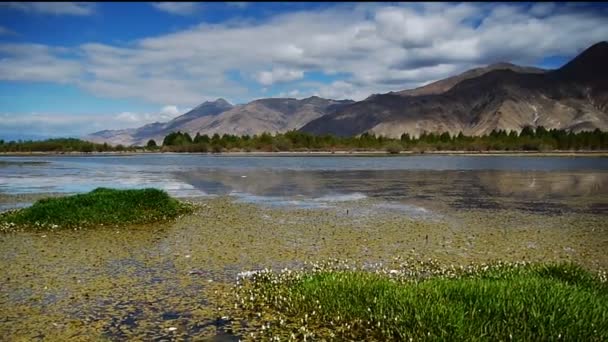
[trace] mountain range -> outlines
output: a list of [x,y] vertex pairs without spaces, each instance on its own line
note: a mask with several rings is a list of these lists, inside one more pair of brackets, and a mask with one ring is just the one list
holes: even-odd
[[452,134],[483,135],[497,129],[520,131],[525,126],[565,129],[575,131],[599,129],[604,131],[608,129],[608,42],[600,42],[590,47],[559,69],[550,70],[499,63],[471,70],[418,88],[371,95],[362,101],[324,99],[315,96],[299,100],[292,98],[270,98],[256,100],[243,105],[234,106],[222,99],[204,103],[167,123],[154,123],[133,129],[100,131],[86,136],[86,140],[128,145],[143,145],[151,138],[160,143],[167,134],[176,131],[206,134],[225,133],[238,135],[283,132],[294,129],[315,134],[332,134],[342,136],[351,136],[368,132],[393,137],[406,133],[416,137],[424,132],[448,132]]

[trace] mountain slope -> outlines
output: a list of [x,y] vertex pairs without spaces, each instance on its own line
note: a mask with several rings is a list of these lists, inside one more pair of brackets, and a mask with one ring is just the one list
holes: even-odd
[[251,135],[266,132],[274,133],[297,129],[309,122],[335,110],[346,104],[352,103],[354,101],[337,101],[324,99],[314,96],[306,99],[299,100],[291,98],[272,98],[256,100],[242,106],[238,106],[217,116],[211,120],[197,119],[191,123],[191,127],[202,134],[227,133],[239,135]]
[[166,123],[154,123],[135,129],[101,131],[89,135],[84,139],[96,142],[106,142],[112,144],[137,145],[144,145],[150,139],[156,140],[157,144],[161,143],[165,136],[172,132],[178,131],[187,132],[193,136],[197,133],[211,135],[216,133],[223,134],[251,135],[266,132],[283,132],[301,127],[308,122],[336,110],[342,106],[355,102],[350,100],[338,101],[325,99],[315,96],[300,100],[290,98],[272,98],[255,100],[244,105],[234,106],[222,99],[211,102],[206,102],[190,111]]
[[547,70],[531,67],[525,67],[519,66],[509,63],[501,62],[503,63],[497,63],[484,67],[477,68],[469,70],[461,74],[443,79],[418,88],[388,93],[391,94],[395,94],[405,96],[414,96],[436,94],[444,93],[449,90],[457,84],[465,80],[481,76],[482,75],[495,70],[509,70],[520,73],[542,73]]
[[234,107],[225,100],[220,98],[214,101],[207,101],[188,112],[182,115],[177,117],[166,123],[162,123],[158,122],[145,125],[139,128],[126,129],[122,130],[106,130],[93,133],[84,137],[83,139],[94,142],[101,143],[107,143],[115,145],[119,144],[128,145],[145,145],[149,139],[154,139],[159,145],[166,135],[174,131],[187,131],[189,122],[201,118],[211,118]]
[[575,131],[596,129],[608,130],[608,70],[604,61],[608,60],[608,43],[602,42],[589,48],[560,69],[543,73],[533,69],[517,68],[500,68],[485,72],[475,77],[465,78],[450,86],[452,81],[444,80],[443,87],[435,86],[424,89],[378,95],[342,108],[334,113],[309,122],[301,130],[309,133],[320,134],[328,133],[345,136],[371,132],[397,138],[404,133],[417,136],[424,132],[448,132],[455,134],[462,132],[468,135],[479,135],[488,133],[495,129],[515,130],[519,131],[526,125],[536,126],[541,125],[550,128],[570,129]]

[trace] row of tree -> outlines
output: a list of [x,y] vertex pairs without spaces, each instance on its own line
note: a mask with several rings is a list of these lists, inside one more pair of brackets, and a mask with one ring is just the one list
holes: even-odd
[[21,141],[23,140],[6,142],[4,140],[0,140],[0,152],[69,152],[96,152],[119,151],[123,151],[135,148],[127,148],[122,145],[113,146],[106,144],[108,143],[100,144],[94,143],[73,138],[60,138],[58,139],[50,139],[38,141],[33,140]]
[[383,150],[394,153],[405,150],[420,151],[487,151],[491,150],[508,151],[592,150],[608,150],[608,132],[603,132],[598,129],[576,133],[554,129],[548,130],[541,126],[535,129],[531,127],[525,127],[521,132],[498,130],[482,136],[451,135],[447,133],[424,133],[418,137],[412,137],[405,133],[398,139],[366,133],[353,137],[339,137],[331,135],[314,135],[294,130],[273,135],[266,133],[251,136],[247,135],[239,136],[227,134],[215,134],[211,136],[198,134],[193,138],[188,133],[176,132],[171,133],[164,138],[160,147],[155,140],[150,140],[145,147],[100,144],[74,139],[52,139],[41,141],[17,141],[5,142],[0,139],[0,152],[74,152],[138,151],[143,149],[179,152],[263,151],[288,151]]
[[[319,150],[385,150],[389,152],[398,152],[403,150],[426,151],[445,151],[449,150],[474,151],[487,151],[491,150],[508,151],[540,151],[563,150],[603,150],[608,149],[608,132],[603,132],[598,129],[591,131],[586,131],[575,133],[563,130],[552,129],[548,130],[541,126],[535,129],[531,127],[525,127],[520,133],[513,131],[496,130],[487,135],[479,136],[451,135],[447,132],[441,133],[424,133],[418,137],[412,137],[405,133],[398,139],[394,139],[367,133],[354,137],[338,137],[331,135],[314,135],[293,130],[282,134],[271,135],[267,133],[251,136],[247,135],[241,136],[225,134],[221,135],[217,134],[210,136],[197,134],[193,139],[188,133],[174,132],[165,137],[162,144],[163,150],[181,152],[219,152],[227,150],[254,151],[296,151]],[[148,147],[152,148],[156,146],[156,142],[152,141],[148,142]]]

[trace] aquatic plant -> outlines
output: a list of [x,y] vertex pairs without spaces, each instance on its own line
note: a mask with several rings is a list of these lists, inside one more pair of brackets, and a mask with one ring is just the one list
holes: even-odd
[[82,228],[93,226],[137,224],[142,224],[168,220],[191,211],[191,206],[172,198],[164,191],[152,188],[132,190],[121,190],[105,188],[98,188],[88,193],[58,198],[48,198],[39,200],[33,206],[0,214],[0,231],[9,231],[21,228],[39,229]]
[[244,274],[239,280],[236,293],[237,305],[261,324],[259,338],[363,340],[556,340],[560,339],[594,341],[606,340],[608,336],[608,289],[605,273],[593,274],[574,264],[565,263],[559,264],[500,263],[444,267],[432,262],[408,261],[393,269],[367,269],[337,262],[315,265],[307,269],[276,272],[265,270]]

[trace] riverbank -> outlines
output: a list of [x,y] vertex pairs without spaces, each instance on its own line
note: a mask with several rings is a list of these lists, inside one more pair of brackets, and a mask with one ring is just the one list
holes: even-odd
[[547,156],[559,156],[570,157],[585,156],[608,157],[608,151],[549,151],[545,152],[537,151],[427,151],[425,152],[403,151],[397,154],[392,154],[382,150],[372,151],[355,151],[344,150],[340,151],[297,151],[263,152],[259,151],[245,152],[238,151],[230,152],[207,153],[197,152],[164,152],[158,151],[90,152],[0,152],[0,156],[55,156],[59,155],[64,156],[124,156],[158,154],[196,155],[231,156],[296,156],[300,157],[309,156],[395,156],[450,155],[473,156],[534,156],[538,157]]

